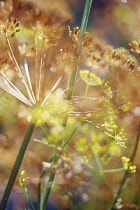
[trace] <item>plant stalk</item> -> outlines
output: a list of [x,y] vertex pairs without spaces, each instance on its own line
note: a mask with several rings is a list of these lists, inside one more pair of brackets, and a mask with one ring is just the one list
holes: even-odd
[[35,127],[35,123],[32,119],[28,126],[23,142],[20,149],[14,165],[10,176],[8,181],[7,186],[4,193],[0,206],[0,210],[4,210],[5,209],[11,192],[19,170],[25,153],[27,149],[29,142]]
[[49,179],[47,183],[47,186],[44,187],[46,187],[45,192],[43,195],[44,195],[43,198],[40,210],[45,210],[46,209],[46,205],[49,197],[53,182],[56,172],[56,170],[52,169],[51,173],[50,174]]
[[72,99],[71,98],[73,94],[73,88],[75,81],[77,70],[77,68],[78,64],[81,51],[82,46],[82,42],[84,35],[84,34],[86,30],[89,17],[91,7],[92,3],[92,0],[86,0],[84,11],[81,24],[80,28],[80,32],[78,42],[78,46],[77,51],[78,57],[76,57],[76,66],[70,78],[69,87],[70,90],[68,94],[68,99]]
[[[74,85],[76,77],[77,69],[82,46],[82,42],[87,26],[89,16],[92,2],[92,0],[86,0],[83,16],[80,29],[80,33],[78,42],[77,53],[78,55],[75,59],[75,67],[72,73],[70,78],[69,85],[68,100],[71,100],[72,94],[73,96]],[[53,169],[50,174],[49,181],[48,181],[46,189],[44,193],[45,194],[42,201],[41,206],[41,210],[44,210],[46,206],[48,200],[52,185],[55,175],[57,169],[55,170]],[[70,140],[76,131],[77,130],[76,128],[73,132],[71,137],[67,139],[65,143],[64,144],[62,140],[62,147],[64,148]],[[63,126],[66,128],[67,123],[68,119],[68,117],[66,117],[63,123]],[[54,160],[54,163],[58,162],[57,161],[57,155]],[[40,186],[39,187],[40,189]]]
[[[48,183],[46,185],[45,194],[44,192],[43,196],[44,194],[43,199],[41,204],[41,180],[43,176],[44,175],[46,170],[44,169],[41,174],[40,177],[38,185],[38,202],[39,210],[44,210],[46,206],[48,200],[52,185],[56,172],[57,169],[52,169],[50,175]],[[78,128],[79,123],[73,130],[70,135],[64,143],[63,142],[62,149],[64,149],[65,147],[69,142],[77,130]],[[54,163],[57,163],[58,158],[56,154],[47,162],[50,162],[54,160]]]

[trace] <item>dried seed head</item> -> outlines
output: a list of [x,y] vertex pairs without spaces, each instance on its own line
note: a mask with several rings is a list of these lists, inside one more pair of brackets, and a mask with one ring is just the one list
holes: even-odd
[[100,41],[96,38],[95,37],[93,38],[90,34],[86,32],[84,36],[83,43],[82,53],[85,58],[86,56],[86,61],[85,59],[86,64],[89,68],[96,69],[97,71],[105,68],[107,64],[104,58],[106,53],[110,47],[111,46],[105,45],[107,44],[102,41],[100,39]]
[[54,26],[46,27],[42,27],[39,31],[39,35],[40,33],[39,37],[40,39],[44,39],[47,43],[48,44],[52,46],[53,45],[57,45],[58,42],[61,36],[63,31],[62,29],[63,28],[58,25],[52,25]]
[[70,36],[75,47],[77,47],[79,35],[80,34],[80,30],[79,27],[76,27],[71,31],[69,26],[68,30],[69,28],[69,36]]
[[83,43],[83,47],[88,47],[88,49],[91,45],[93,40],[89,33],[87,32],[84,33]]
[[19,32],[21,30],[17,27],[19,27],[19,20],[18,22],[15,18],[11,17],[4,20],[5,21],[0,21],[0,31],[1,33],[5,33],[7,36],[12,37],[16,34],[15,33]]
[[133,52],[138,54],[138,55],[140,59],[140,40],[138,41],[135,40],[130,43],[129,44],[130,50]]
[[128,51],[123,48],[119,48],[117,49],[110,49],[106,54],[105,59],[108,64],[114,65],[122,69],[133,71],[135,69],[136,65],[136,59],[132,56],[130,55]]

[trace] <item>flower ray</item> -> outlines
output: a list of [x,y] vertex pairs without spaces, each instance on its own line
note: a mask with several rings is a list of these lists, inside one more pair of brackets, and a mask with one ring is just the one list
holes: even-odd
[[60,76],[57,80],[55,84],[54,85],[45,98],[41,105],[42,106],[46,106],[47,104],[47,102],[46,104],[47,100],[51,94],[55,89],[58,85],[62,79],[62,76]]
[[0,87],[4,90],[17,98],[26,104],[30,106],[32,106],[32,103],[20,92],[12,82],[11,83],[9,79],[8,81],[8,79],[5,75],[0,72],[0,74],[3,78],[4,79],[5,85],[0,83]]
[[29,93],[31,101],[33,101],[33,103],[37,103],[36,102],[35,96],[33,90],[30,76],[28,67],[28,63],[26,61],[24,64],[25,73],[27,78],[27,80],[29,84],[30,92]]

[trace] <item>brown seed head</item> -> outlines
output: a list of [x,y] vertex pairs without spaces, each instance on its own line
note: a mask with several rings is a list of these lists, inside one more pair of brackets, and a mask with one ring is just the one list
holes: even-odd
[[17,27],[19,27],[19,21],[12,17],[8,18],[3,21],[0,21],[0,31],[1,33],[5,33],[7,36],[12,37],[16,34],[15,33],[19,32],[21,30]]
[[132,57],[126,49],[122,48],[119,48],[115,49],[110,49],[106,54],[105,58],[107,63],[113,65],[114,65],[122,69],[133,71],[135,69],[136,65],[136,60],[133,56]]
[[135,40],[130,43],[129,44],[130,50],[133,52],[138,54],[138,55],[140,59],[140,40],[138,41]]

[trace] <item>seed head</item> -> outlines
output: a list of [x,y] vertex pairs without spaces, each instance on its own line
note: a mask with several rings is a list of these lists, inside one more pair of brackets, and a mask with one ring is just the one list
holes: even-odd
[[0,21],[0,31],[1,33],[5,33],[7,36],[12,37],[16,34],[15,33],[19,32],[20,31],[19,26],[19,20],[18,22],[15,18],[11,17],[4,20],[5,21]]

